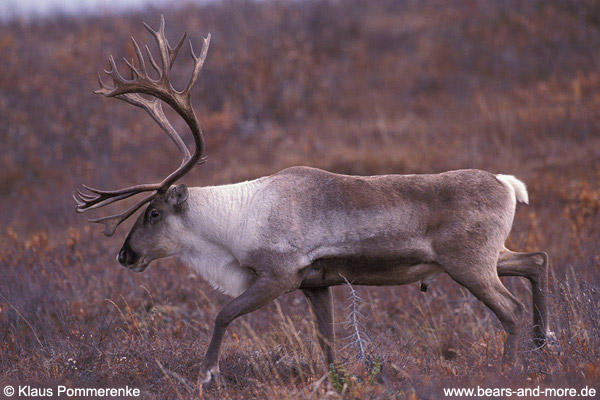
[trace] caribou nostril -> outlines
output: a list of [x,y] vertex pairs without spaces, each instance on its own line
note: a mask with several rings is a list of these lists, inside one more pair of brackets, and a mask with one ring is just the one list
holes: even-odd
[[128,263],[128,253],[126,249],[121,249],[118,255],[117,259],[119,263],[123,266],[126,266]]

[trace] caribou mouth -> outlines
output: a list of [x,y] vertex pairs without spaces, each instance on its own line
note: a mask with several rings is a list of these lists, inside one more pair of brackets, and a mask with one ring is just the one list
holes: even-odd
[[140,273],[145,271],[149,265],[148,261],[134,265],[133,265],[129,267],[125,267],[127,268],[131,271],[135,272]]

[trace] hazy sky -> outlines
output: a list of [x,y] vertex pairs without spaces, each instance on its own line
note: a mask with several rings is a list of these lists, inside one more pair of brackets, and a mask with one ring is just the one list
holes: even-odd
[[170,3],[180,4],[184,1],[162,0],[0,0],[0,20],[6,20],[15,17],[27,18],[49,16],[56,14],[94,14],[113,11],[122,11],[135,9],[151,5],[158,6]]

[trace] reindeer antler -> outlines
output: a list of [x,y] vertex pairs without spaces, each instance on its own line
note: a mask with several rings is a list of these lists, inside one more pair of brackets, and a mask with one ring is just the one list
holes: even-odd
[[[94,92],[109,97],[115,97],[145,110],[173,141],[182,154],[183,160],[181,165],[159,183],[138,185],[113,191],[100,190],[84,185],[85,191],[79,190],[73,193],[77,212],[81,212],[102,207],[144,192],[151,192],[150,194],[122,213],[96,219],[90,219],[91,222],[105,224],[103,235],[112,236],[119,224],[128,218],[142,206],[157,196],[164,194],[173,183],[186,174],[197,164],[205,161],[202,157],[205,145],[201,129],[191,104],[191,92],[199,76],[206,58],[211,38],[210,34],[205,38],[200,55],[195,55],[191,40],[189,42],[190,54],[194,62],[194,69],[186,86],[181,92],[174,89],[169,80],[171,69],[186,37],[185,32],[175,47],[170,46],[164,32],[164,16],[161,15],[160,28],[156,31],[144,23],[145,27],[155,39],[160,53],[161,69],[157,64],[149,48],[145,45],[148,61],[160,77],[156,80],[149,77],[143,55],[135,39],[131,37],[139,67],[135,67],[133,61],[124,60],[131,72],[131,79],[124,78],[119,72],[113,57],[109,56],[110,70],[104,72],[112,78],[113,86],[107,86],[98,74],[100,88]],[[191,154],[178,132],[173,127],[166,117],[162,108],[161,101],[165,102],[175,110],[189,126],[195,142],[195,151]],[[152,99],[147,99],[139,94],[149,95]]]

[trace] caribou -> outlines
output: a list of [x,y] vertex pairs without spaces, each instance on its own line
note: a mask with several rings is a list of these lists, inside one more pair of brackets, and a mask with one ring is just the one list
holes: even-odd
[[[533,302],[533,340],[540,347],[548,340],[547,303],[548,255],[544,252],[523,253],[507,250],[505,243],[512,226],[517,203],[529,203],[525,185],[515,177],[472,169],[451,171],[438,174],[348,176],[308,167],[292,167],[269,176],[245,182],[218,186],[189,188],[184,184],[174,185],[197,164],[204,162],[205,141],[191,102],[191,93],[205,62],[210,42],[210,34],[205,38],[200,54],[196,55],[190,39],[189,47],[194,66],[187,85],[179,91],[170,84],[170,72],[187,34],[172,47],[165,36],[164,16],[157,31],[144,24],[155,40],[160,54],[160,66],[146,45],[146,58],[159,78],[151,78],[138,43],[131,38],[137,62],[125,60],[131,74],[130,80],[121,76],[113,57],[109,56],[111,85],[106,84],[98,74],[100,88],[95,93],[119,99],[145,110],[170,138],[182,153],[182,164],[159,183],[138,185],[114,191],[99,190],[85,185],[73,194],[78,212],[88,211],[144,193],[145,197],[120,214],[89,220],[106,225],[103,234],[111,237],[118,226],[148,202],[145,211],[138,216],[117,256],[118,263],[132,271],[143,272],[154,259],[176,256],[188,264],[216,289],[233,297],[217,315],[211,340],[200,368],[199,383],[209,382],[219,374],[219,351],[228,325],[238,317],[262,308],[283,294],[300,289],[305,295],[318,329],[318,338],[327,365],[334,362],[334,338],[332,286],[344,284],[346,279],[356,285],[400,285],[420,282],[423,291],[438,274],[444,273],[468,290],[497,316],[506,332],[503,359],[509,363],[515,360],[525,306],[501,283],[500,276],[519,276],[530,280]],[[187,124],[196,143],[192,153],[164,114],[162,103],[169,105]]]

